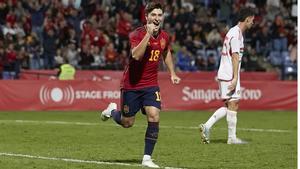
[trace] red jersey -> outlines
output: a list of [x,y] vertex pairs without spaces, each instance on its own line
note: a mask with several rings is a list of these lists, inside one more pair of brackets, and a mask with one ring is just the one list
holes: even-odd
[[[149,41],[145,52],[143,57],[139,60],[134,59],[130,55],[129,63],[125,69],[121,86],[121,88],[126,89],[139,89],[154,86],[158,86],[158,70],[160,62],[163,58],[163,54],[167,52],[169,48],[169,35],[165,31],[161,30],[158,35],[155,39],[152,35]],[[130,45],[131,49],[137,46],[142,40],[146,34],[146,30],[144,26],[138,28],[129,34]]]

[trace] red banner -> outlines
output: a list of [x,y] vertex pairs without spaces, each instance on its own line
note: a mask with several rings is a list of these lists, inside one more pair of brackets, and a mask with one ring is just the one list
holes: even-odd
[[[120,93],[119,88],[120,80],[109,79],[111,80],[94,81],[86,80],[63,81],[53,80],[12,80],[0,81],[0,88],[1,92],[0,101],[0,110],[101,110],[106,107],[109,102],[115,102],[119,104]],[[224,103],[220,100],[217,82],[210,80],[206,81],[196,80],[183,80],[180,85],[172,85],[169,79],[161,79],[160,82],[163,110],[198,110],[215,109],[219,107]],[[270,82],[268,81],[245,81],[241,84],[242,94],[242,98],[240,102],[240,109],[247,110],[297,110],[297,82],[275,81]]]
[[[78,80],[96,80],[94,81],[113,79],[122,79],[123,72],[119,71],[90,71],[78,70],[80,71],[76,71],[76,76],[74,77]],[[50,76],[52,76],[56,75],[56,72],[52,70],[25,70],[20,73],[20,79],[25,80],[48,80]],[[275,72],[241,72],[241,79],[242,81],[247,80],[277,80],[279,79],[279,75]],[[178,75],[179,76],[184,80],[214,80],[215,77],[217,73],[215,72],[192,72],[194,73],[186,72],[179,72]],[[169,73],[165,72],[159,72],[159,79],[169,79]]]
[[[297,82],[272,81],[272,83],[265,81],[246,81],[241,84],[241,94],[240,109],[249,110],[297,110]],[[217,82],[212,81],[183,81],[181,85],[173,87],[164,83],[161,87],[162,92],[162,97],[164,106],[168,109],[181,110],[191,110],[214,109],[218,108],[224,104],[220,99],[219,91]],[[167,89],[169,91],[164,91]]]

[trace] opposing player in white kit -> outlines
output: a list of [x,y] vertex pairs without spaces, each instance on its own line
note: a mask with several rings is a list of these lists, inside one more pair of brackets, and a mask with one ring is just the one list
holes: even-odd
[[228,137],[227,144],[242,144],[246,143],[246,142],[236,137],[237,114],[240,96],[241,93],[240,88],[240,74],[239,74],[244,47],[243,38],[243,33],[253,25],[254,16],[254,12],[249,8],[245,8],[240,11],[238,17],[238,24],[229,30],[225,37],[221,54],[221,60],[220,65],[217,76],[218,80],[221,97],[225,102],[225,106],[218,109],[209,119],[206,123],[199,125],[200,132],[203,144],[207,144],[210,142],[209,139],[210,129],[217,121],[226,116],[228,127]]

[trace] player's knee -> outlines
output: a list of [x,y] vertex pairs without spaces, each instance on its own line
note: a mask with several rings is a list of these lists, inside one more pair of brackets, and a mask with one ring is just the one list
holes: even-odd
[[147,117],[148,115],[148,121],[154,122],[158,122],[159,120],[159,111],[154,111],[150,113],[148,113]]
[[228,104],[228,109],[232,111],[238,111],[239,106],[237,102],[230,102],[232,103]]
[[148,121],[153,122],[159,122],[159,117],[160,109],[157,108],[153,106],[146,106],[145,109],[147,116]]
[[125,128],[129,128],[133,126],[134,124],[134,122],[132,121],[125,121],[127,122],[123,122],[122,127]]
[[155,122],[159,122],[159,114],[154,114],[156,115],[148,115],[148,121]]
[[132,117],[123,117],[122,120],[122,127],[124,128],[128,128],[132,127],[135,121],[135,117],[134,116]]
[[122,127],[125,128],[129,128],[133,126],[133,124],[123,124]]

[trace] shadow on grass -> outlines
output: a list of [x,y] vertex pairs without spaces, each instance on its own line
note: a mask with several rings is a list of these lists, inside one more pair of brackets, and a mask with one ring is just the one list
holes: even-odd
[[[215,144],[213,143],[218,144],[227,144],[227,139],[213,139],[215,140],[210,140],[210,143],[212,143]],[[251,143],[252,139],[241,139],[243,140],[247,142],[249,143],[247,144]]]
[[134,163],[138,164],[141,163],[141,159],[116,159],[112,160],[104,160],[105,162],[118,163]]
[[211,142],[209,143],[215,144],[213,143],[220,144],[227,144],[227,139],[214,139],[209,141]]
[[[137,164],[141,164],[141,159],[119,159],[121,160],[116,159],[114,160],[104,160],[105,162],[116,163],[122,163]],[[190,167],[184,167],[182,168],[191,169],[196,169],[198,168]],[[160,166],[163,168],[166,168],[162,166]],[[168,168],[170,168],[169,166]]]

